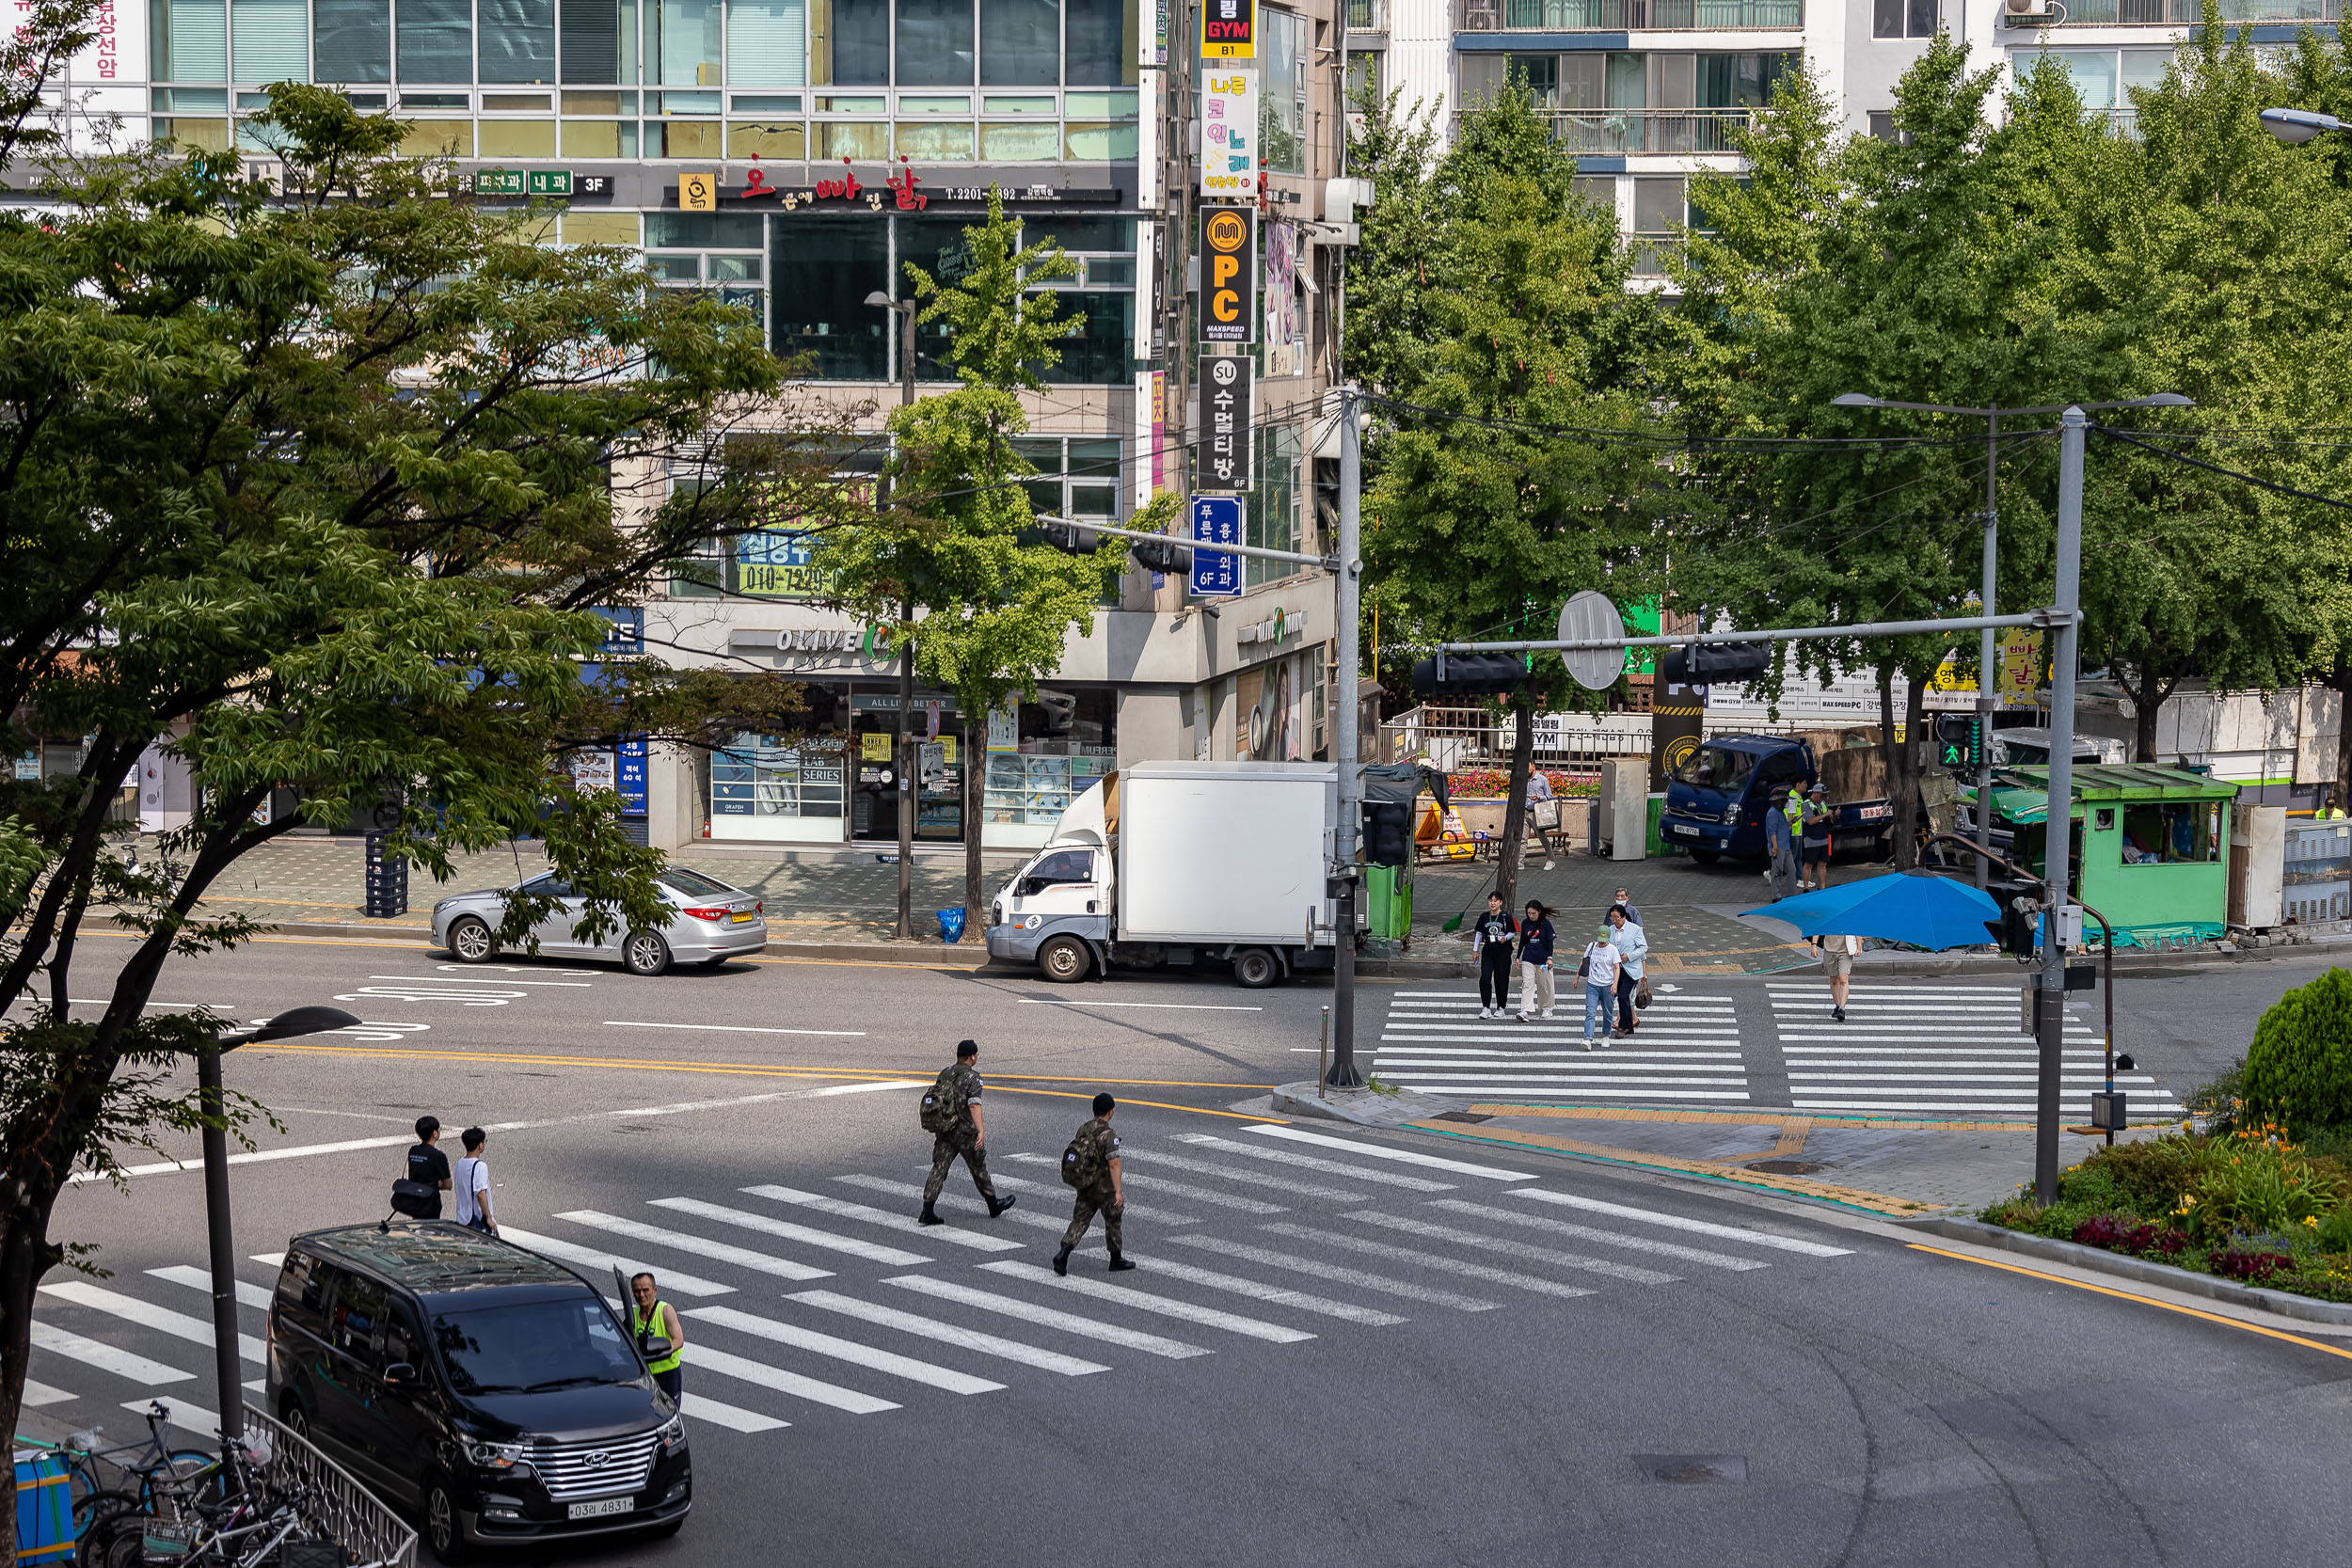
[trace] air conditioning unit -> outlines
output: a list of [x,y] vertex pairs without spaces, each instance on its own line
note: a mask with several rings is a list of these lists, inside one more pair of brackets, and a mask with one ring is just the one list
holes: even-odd
[[2012,26],[2049,21],[2058,10],[2053,0],[2003,0],[2004,14]]

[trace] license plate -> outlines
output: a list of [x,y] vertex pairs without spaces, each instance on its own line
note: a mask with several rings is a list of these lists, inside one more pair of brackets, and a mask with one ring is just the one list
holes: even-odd
[[634,1498],[623,1497],[606,1499],[573,1503],[568,1506],[567,1515],[571,1521],[625,1514],[634,1509]]
[[748,912],[736,912],[730,915],[731,924],[744,924],[752,922],[755,917],[754,913]]
[[1859,815],[1862,820],[1873,820],[1891,816],[1891,806],[1874,806],[1862,809]]
[[1669,824],[1669,831],[1677,834],[1687,836],[1698,836],[1700,830],[1696,827],[1680,824]]

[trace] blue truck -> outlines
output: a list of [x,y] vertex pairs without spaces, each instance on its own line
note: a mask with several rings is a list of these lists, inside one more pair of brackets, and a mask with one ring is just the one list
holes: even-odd
[[1832,844],[1839,851],[1864,848],[1883,851],[1894,822],[1887,788],[1886,756],[1875,728],[1860,727],[1789,735],[1739,735],[1709,736],[1669,772],[1661,828],[1663,839],[1704,865],[1726,857],[1762,859],[1767,855],[1766,814],[1785,800],[1792,785],[1809,793],[1816,782],[1825,785],[1834,818]]

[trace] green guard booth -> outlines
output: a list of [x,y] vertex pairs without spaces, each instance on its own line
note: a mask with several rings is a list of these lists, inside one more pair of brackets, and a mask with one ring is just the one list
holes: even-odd
[[[2158,939],[2217,937],[2227,928],[2229,822],[2238,786],[2194,771],[2153,765],[2077,764],[2072,771],[2070,892],[2115,922],[2118,946],[2142,945]],[[2047,768],[2003,768],[1994,775],[1993,816],[2014,832],[2013,861],[2039,875],[2046,871],[2049,808]],[[2086,939],[2096,942],[2096,922],[2087,922]]]

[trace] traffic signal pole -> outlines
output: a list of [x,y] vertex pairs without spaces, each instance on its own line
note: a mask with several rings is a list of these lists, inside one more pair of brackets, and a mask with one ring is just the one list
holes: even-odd
[[1335,577],[1338,705],[1332,748],[1337,768],[1337,820],[1334,838],[1333,871],[1337,883],[1331,1059],[1325,1082],[1330,1087],[1359,1087],[1364,1081],[1354,1055],[1355,927],[1359,886],[1357,860],[1361,792],[1359,691],[1360,466],[1359,402],[1354,386],[1341,388],[1339,535]]
[[2087,414],[2072,405],[2063,411],[2057,530],[2055,596],[2058,612],[2051,688],[2052,731],[2044,831],[2046,895],[2042,926],[2042,964],[2036,1002],[2038,1061],[2035,1191],[2038,1201],[2045,1206],[2057,1200],[2064,1033],[2064,947],[2059,938],[2060,914],[2066,906],[2070,874],[2073,745],[2078,647],[2077,610],[2079,590]]
[[[1995,633],[1988,626],[1979,631],[1979,684],[1976,706],[1979,722],[1975,836],[1979,853],[1974,862],[1974,884],[1981,891],[1987,885],[1990,846],[1990,743],[1995,702]],[[1997,537],[1997,450],[1998,410],[1989,414],[1986,479],[1986,501],[1983,518],[1980,610],[1988,616],[1996,613]]]

